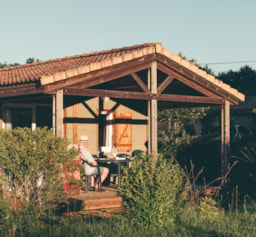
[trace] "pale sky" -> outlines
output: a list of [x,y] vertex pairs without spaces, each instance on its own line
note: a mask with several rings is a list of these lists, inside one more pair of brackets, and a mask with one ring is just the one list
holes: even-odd
[[[32,57],[42,60],[46,60],[121,47],[154,42],[161,42],[162,46],[175,54],[181,53],[188,59],[195,59],[198,64],[209,63],[222,63],[220,64],[207,64],[216,73],[231,70],[238,70],[241,66],[248,65],[256,70],[256,0],[156,0],[131,0],[127,1],[119,0],[0,0],[0,20],[1,24],[0,39],[0,63],[25,63],[27,58]],[[240,62],[238,63],[226,63],[228,62]]]

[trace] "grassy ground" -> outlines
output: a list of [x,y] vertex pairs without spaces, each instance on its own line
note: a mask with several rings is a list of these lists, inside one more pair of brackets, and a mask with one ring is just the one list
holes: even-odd
[[[155,229],[146,229],[142,227],[135,226],[131,226],[123,215],[112,216],[98,215],[87,215],[79,213],[66,214],[60,217],[51,217],[38,221],[34,219],[27,220],[26,225],[20,226],[16,226],[15,236],[59,236],[63,237],[80,236],[94,236],[119,237],[123,236],[127,237],[132,236],[171,236],[175,237],[182,236],[207,236],[228,236],[232,237],[241,236],[256,236],[256,205],[255,203],[245,206],[240,211],[238,207],[234,210],[226,211],[215,206],[212,199],[205,199],[204,202],[199,205],[191,205],[184,208],[175,222],[172,226],[165,226]],[[3,236],[9,236],[7,229],[1,227]]]

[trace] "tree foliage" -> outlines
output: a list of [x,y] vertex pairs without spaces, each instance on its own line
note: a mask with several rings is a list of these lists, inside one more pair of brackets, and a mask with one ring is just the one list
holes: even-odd
[[4,63],[0,63],[0,68],[4,68],[13,66],[17,66],[20,64],[17,63],[9,64],[6,62]]
[[[18,63],[12,63],[10,64],[6,62],[4,63],[0,63],[0,68],[5,68],[15,66],[21,65]],[[29,64],[37,62],[41,61],[38,59],[33,58],[35,57],[30,57],[26,60],[26,64]]]
[[171,109],[160,111],[158,115],[158,120],[162,129],[159,129],[158,134],[158,138],[159,152],[167,155],[172,154],[175,156],[179,147],[185,144],[190,144],[192,140],[196,138],[200,134],[197,130],[196,122],[200,120],[205,114],[208,108],[204,107],[202,108],[185,108]]
[[224,82],[235,88],[239,91],[245,94],[245,95],[252,96],[256,95],[256,89],[255,91],[256,85],[256,70],[254,70],[250,67],[245,65],[246,66],[241,67],[240,70],[236,71],[228,70],[230,71],[226,72],[219,73],[218,78],[220,79]]

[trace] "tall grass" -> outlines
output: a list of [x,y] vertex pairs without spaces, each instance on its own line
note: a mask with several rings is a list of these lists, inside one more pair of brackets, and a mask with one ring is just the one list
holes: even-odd
[[16,232],[11,235],[7,232],[1,230],[1,236],[50,236],[61,237],[84,236],[88,237],[93,236],[110,237],[151,236],[170,236],[174,237],[195,236],[225,236],[229,237],[251,236],[255,236],[256,231],[256,227],[255,223],[256,219],[256,203],[252,203],[247,206],[247,211],[229,211],[227,212],[221,209],[211,209],[211,203],[210,208],[206,213],[202,208],[208,208],[205,203],[200,206],[188,206],[183,209],[183,213],[178,217],[173,225],[158,228],[153,231],[141,226],[130,225],[125,216],[113,217],[114,218],[95,217],[78,214],[69,215],[41,220],[40,225],[38,225],[32,220],[28,220],[29,229],[17,228]]
[[225,209],[211,197],[207,196],[200,198],[199,202],[189,201],[179,212],[172,224],[162,226],[153,229],[140,225],[135,225],[131,224],[125,213],[108,218],[103,215],[94,216],[66,211],[63,215],[56,215],[52,212],[38,218],[36,218],[37,214],[34,209],[23,208],[13,213],[8,213],[8,210],[3,209],[5,203],[1,203],[0,218],[0,230],[1,236],[48,236],[61,237],[84,236],[88,237],[93,236],[119,237],[123,236],[127,237],[132,236],[171,236],[176,237],[193,236],[226,236],[230,237],[251,236],[255,236],[256,230],[256,202],[247,198],[244,199],[243,205],[238,204],[236,192],[231,196],[230,202],[229,209]]

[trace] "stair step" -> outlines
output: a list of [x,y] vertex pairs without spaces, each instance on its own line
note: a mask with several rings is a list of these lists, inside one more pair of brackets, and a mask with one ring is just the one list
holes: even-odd
[[105,198],[97,199],[85,200],[83,203],[83,210],[103,209],[110,208],[115,208],[122,207],[122,198],[120,197],[113,197],[109,198]]
[[100,209],[84,210],[83,210],[78,213],[85,215],[100,217],[113,218],[111,217],[120,216],[123,212],[124,214],[124,208],[122,207],[115,207],[117,208]]

